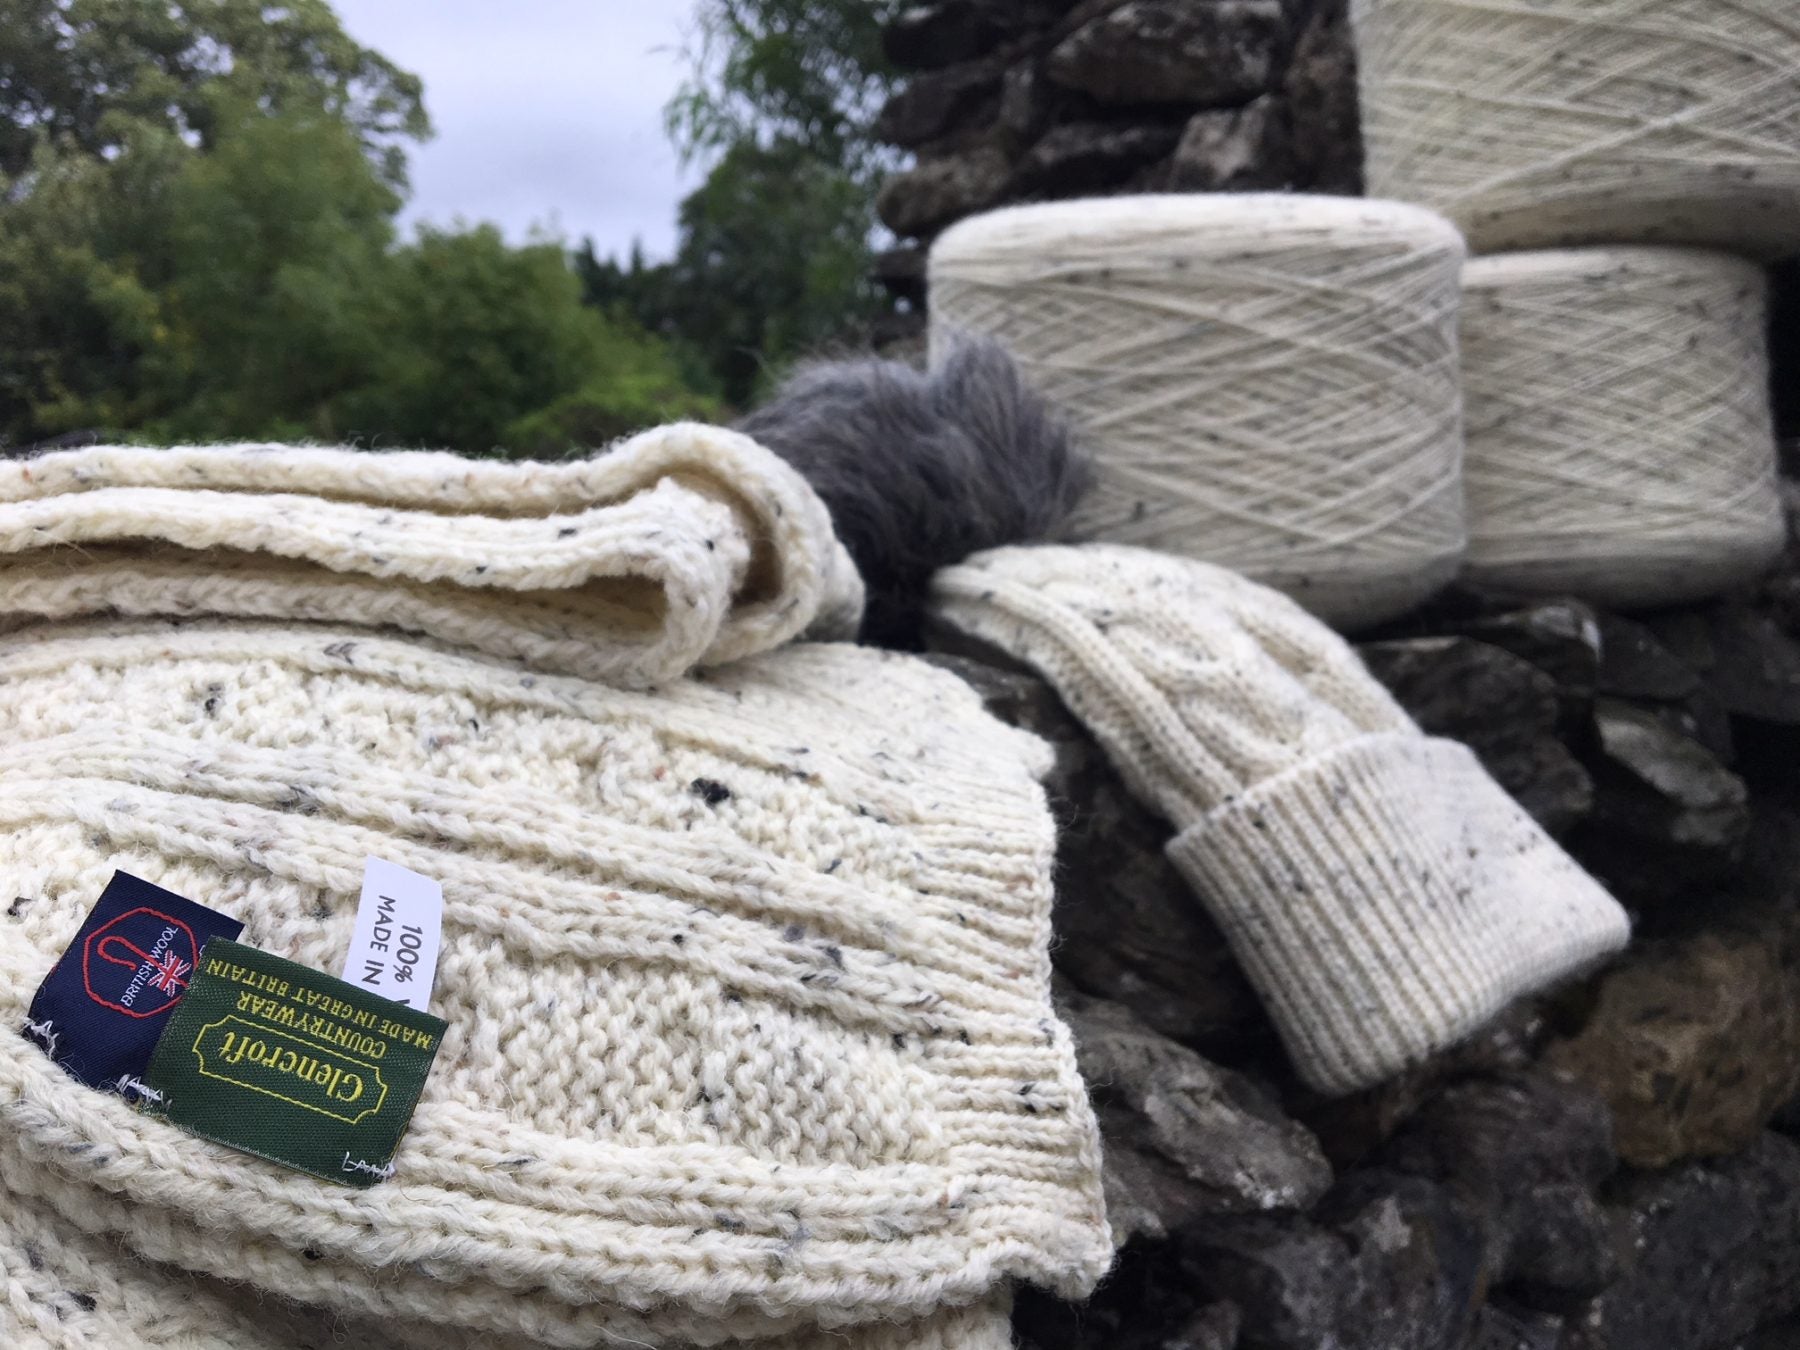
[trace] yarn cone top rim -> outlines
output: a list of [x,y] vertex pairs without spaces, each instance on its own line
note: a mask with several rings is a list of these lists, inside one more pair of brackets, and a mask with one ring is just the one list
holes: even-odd
[[1498,287],[1518,283],[1562,279],[1573,281],[1607,279],[1625,268],[1666,274],[1739,273],[1745,282],[1761,287],[1767,282],[1763,268],[1751,260],[1717,249],[1646,245],[1533,250],[1472,257],[1465,265],[1463,277],[1464,288]]
[[1309,237],[1329,232],[1359,241],[1393,240],[1460,253],[1467,251],[1460,231],[1445,217],[1424,207],[1392,200],[1286,193],[1158,194],[1082,199],[1007,207],[965,219],[946,230],[931,248],[930,266],[953,260],[995,257],[1036,264],[1042,260],[1021,255],[1021,244],[1055,242],[1064,246],[1085,245],[1098,254],[1139,258],[1146,239],[1165,244],[1174,253],[1205,255],[1219,242],[1244,252],[1286,249],[1292,236]]

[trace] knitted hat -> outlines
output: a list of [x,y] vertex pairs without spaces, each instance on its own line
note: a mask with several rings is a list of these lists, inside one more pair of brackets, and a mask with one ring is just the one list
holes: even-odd
[[637,687],[672,679],[693,665],[730,661],[805,633],[852,637],[861,613],[862,586],[821,502],[795,471],[742,434],[691,423],[644,432],[596,459],[514,465],[448,455],[249,445],[166,449],[101,447],[0,464],[0,613],[59,618],[106,610],[137,616],[237,615],[390,625],[528,661],[537,667]]
[[1212,911],[1267,1004],[1301,1076],[1324,1092],[1341,1093],[1372,1084],[1443,1049],[1487,1021],[1507,1004],[1621,947],[1629,937],[1625,913],[1491,779],[1465,745],[1423,735],[1339,638],[1285,597],[1218,567],[1120,545],[996,549],[937,574],[936,610],[948,623],[1004,650],[1041,672],[1092,731],[1136,795],[1163,813],[1177,830],[1167,852]]

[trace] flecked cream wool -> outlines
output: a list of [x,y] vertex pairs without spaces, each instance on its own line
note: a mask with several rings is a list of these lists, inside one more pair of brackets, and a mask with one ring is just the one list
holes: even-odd
[[[0,1208],[0,1344],[11,1350],[114,1350],[125,1345],[157,1350],[324,1350],[352,1346],[359,1350],[540,1350],[541,1343],[529,1338],[420,1323],[376,1322],[321,1313],[242,1284],[204,1278],[143,1260],[117,1241],[87,1233],[42,1203],[8,1191]],[[1011,1350],[1009,1297],[1003,1292],[972,1306],[947,1309],[912,1322],[885,1322],[843,1330],[810,1329],[750,1344],[756,1350]]]
[[1126,197],[1022,206],[971,218],[945,231],[930,251],[931,341],[934,363],[970,334],[996,338],[1077,425],[1093,454],[1096,478],[1065,535],[1160,549],[1225,565],[1284,591],[1334,624],[1353,629],[1393,617],[1424,599],[1455,575],[1464,551],[1456,316],[1463,242],[1451,224],[1426,210],[1394,202],[1268,194]]
[[1519,0],[1501,5],[1472,0],[1352,0],[1369,192],[1425,204],[1455,220],[1478,252],[1612,242],[1710,245],[1772,258],[1800,249],[1800,19],[1792,0]]
[[1578,595],[1616,606],[1658,605],[1699,598],[1754,579],[1778,557],[1787,540],[1777,484],[1777,453],[1769,391],[1764,274],[1750,262],[1710,251],[1667,248],[1608,248],[1528,252],[1473,259],[1465,270],[1462,333],[1467,439],[1465,470],[1470,528],[1468,575],[1483,584],[1523,593]]
[[[49,1208],[8,1192],[0,1195],[0,1344],[11,1350],[82,1350],[134,1346],[152,1350],[319,1350],[351,1342],[334,1320],[224,1284],[147,1263],[117,1244],[85,1233]],[[358,1326],[353,1343],[368,1350],[399,1350],[397,1344]]]
[[696,663],[716,664],[775,646],[807,630],[824,637],[853,635],[862,601],[861,583],[818,498],[795,471],[744,435],[708,426],[678,423],[646,432],[595,458],[555,463],[501,463],[426,452],[384,453],[295,446],[97,447],[0,465],[0,613],[56,619],[106,609],[139,616],[232,615],[391,625],[529,661],[536,667],[639,687],[674,678]]
[[1000,548],[938,573],[935,610],[949,624],[999,648],[1043,674],[1096,737],[1133,792],[1172,822],[1168,854],[1210,909],[1265,1002],[1302,1077],[1322,1091],[1340,1093],[1371,1085],[1425,1059],[1479,1027],[1510,1002],[1623,947],[1629,933],[1625,913],[1488,776],[1467,746],[1424,736],[1338,637],[1283,596],[1220,568],[1123,546]]
[[1099,1190],[1097,1137],[1067,1037],[1047,1002],[1052,824],[1037,780],[1048,750],[989,718],[966,685],[913,659],[852,647],[798,645],[650,693],[630,693],[351,628],[138,622],[38,627],[0,641],[0,879],[29,902],[1,921],[0,1025],[20,1026],[28,998],[115,867],[242,917],[251,944],[329,970],[349,943],[365,855],[386,857],[443,883],[446,925],[432,1010],[451,1024],[389,1183],[354,1193],[190,1136],[72,1080],[16,1031],[0,1040],[0,1183],[124,1239],[145,1256],[362,1317],[438,1323],[577,1347],[620,1337],[674,1346],[920,1316],[982,1297],[1011,1275],[1082,1293],[1110,1258]]
[[[231,450],[57,456],[7,467],[0,588],[13,628],[0,635],[0,878],[16,897],[0,925],[0,1190],[9,1213],[43,1216],[153,1261],[346,1319],[405,1346],[756,1345],[879,1350],[995,1350],[1006,1344],[1006,1282],[1025,1277],[1079,1295],[1109,1262],[1094,1122],[1048,988],[1051,821],[1039,783],[1047,748],[990,718],[968,686],[912,658],[847,646],[792,644],[749,657],[830,614],[854,627],[858,584],[807,485],[744,438],[680,428],[626,445],[640,471],[467,464],[444,457]],[[19,1031],[32,993],[115,868],[129,871],[243,919],[248,943],[326,971],[342,962],[370,853],[434,877],[445,891],[445,928],[432,1007],[450,1026],[389,1182],[354,1192],[194,1137],[71,1079]],[[267,560],[278,580],[252,591],[210,584],[240,554]],[[120,617],[89,567],[148,574],[125,607],[151,617]],[[629,619],[584,597],[595,576],[637,578]],[[317,617],[334,561],[361,578],[329,621]],[[582,653],[640,690],[544,670]],[[85,1346],[107,1346],[119,1313],[96,1295]],[[564,607],[582,621],[546,642],[539,616]],[[548,538],[582,541],[547,564],[533,550]]]

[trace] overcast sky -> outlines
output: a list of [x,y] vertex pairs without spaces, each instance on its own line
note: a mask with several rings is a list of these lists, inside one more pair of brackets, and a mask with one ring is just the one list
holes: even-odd
[[694,0],[346,0],[332,0],[347,29],[357,39],[422,77],[436,137],[411,154],[413,196],[403,220],[495,222],[516,242],[535,224],[548,225],[574,242],[591,234],[600,253],[623,253],[637,236],[653,259],[673,252],[675,206],[700,175],[681,169],[663,131],[661,109],[686,72],[680,50]]

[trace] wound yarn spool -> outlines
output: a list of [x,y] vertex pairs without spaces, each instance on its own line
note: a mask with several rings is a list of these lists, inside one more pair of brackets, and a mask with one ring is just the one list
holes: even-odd
[[1340,628],[1367,626],[1411,609],[1456,574],[1465,544],[1455,323],[1464,244],[1452,225],[1425,209],[1392,202],[1269,194],[1120,197],[1015,207],[962,221],[938,239],[929,259],[931,358],[939,361],[960,336],[996,338],[1078,426],[1095,459],[1095,482],[1069,522],[1068,535],[1160,549],[1220,564],[1280,589]]
[[1465,476],[1470,528],[1468,575],[1475,582],[1526,593],[1570,593],[1625,608],[1695,599],[1755,577],[1784,544],[1768,383],[1764,274],[1753,263],[1711,251],[1648,247],[1529,252],[1474,259],[1465,268],[1462,332],[1467,444]]
[[1658,242],[1712,246],[1769,258],[1800,248],[1800,5],[1783,0],[1353,0],[1369,192],[1427,204],[1458,222],[1476,252],[1579,244]]

